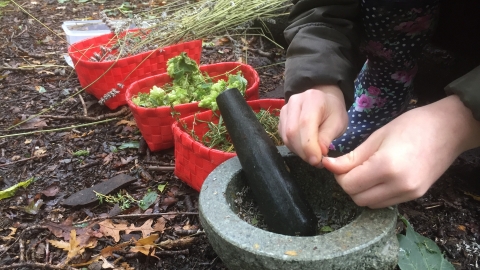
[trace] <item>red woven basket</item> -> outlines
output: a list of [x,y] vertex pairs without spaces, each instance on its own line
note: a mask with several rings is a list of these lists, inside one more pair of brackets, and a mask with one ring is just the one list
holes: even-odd
[[[201,143],[193,139],[189,133],[185,132],[182,126],[181,127],[176,120],[172,126],[175,145],[175,168],[174,172],[177,177],[196,190],[200,191],[202,185],[207,176],[220,164],[237,155],[234,153],[230,153],[206,147]],[[210,110],[180,119],[182,125],[185,124],[188,130],[194,130],[196,136],[201,139],[208,130],[208,124],[203,121],[211,121],[218,124],[218,118]],[[284,104],[284,99],[258,99],[260,100],[246,101],[255,112],[259,112],[262,108],[271,112],[276,109],[280,109]]]
[[[115,109],[119,106],[126,104],[125,95],[125,90],[131,83],[150,76],[165,73],[168,59],[176,56],[183,52],[187,52],[185,53],[199,64],[202,50],[202,40],[197,40],[173,45],[152,51],[149,51],[132,56],[122,58],[117,61],[94,62],[89,60],[95,52],[99,52],[99,47],[104,46],[108,48],[112,46],[114,42],[113,38],[115,34],[107,34],[80,41],[69,46],[68,52],[73,61],[80,84],[89,93],[100,99],[114,88],[121,92],[114,97],[107,100],[105,104],[109,109]],[[124,85],[123,90],[117,87],[118,82]]]
[[[160,87],[167,83],[171,83],[171,79],[167,73],[146,78],[133,83],[127,88],[125,96],[128,105],[133,114],[137,124],[149,148],[152,152],[170,148],[174,146],[173,135],[171,125],[176,120],[172,116],[170,107],[166,106],[155,108],[145,108],[137,106],[132,102],[132,98],[141,92],[147,94],[154,85]],[[258,89],[259,85],[259,78],[258,74],[254,68],[245,64],[233,62],[220,63],[200,66],[200,70],[206,73],[216,81],[220,79],[227,79],[228,72],[236,73],[239,69],[247,81],[247,88],[245,96],[246,100],[254,100],[258,99],[259,95]],[[180,114],[181,118],[191,115],[197,112],[207,110],[198,107],[198,102],[183,104],[174,106],[174,111]]]

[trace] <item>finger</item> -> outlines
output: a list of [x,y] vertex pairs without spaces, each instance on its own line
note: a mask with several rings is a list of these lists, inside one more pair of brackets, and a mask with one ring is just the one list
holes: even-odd
[[298,122],[300,129],[300,142],[299,140],[300,145],[297,147],[301,147],[305,155],[305,160],[313,166],[317,166],[321,163],[322,157],[322,152],[321,147],[319,141],[319,126],[323,125],[322,120],[323,115],[322,114],[323,110],[320,110],[316,113],[312,113],[308,108],[309,108],[308,104],[304,103],[301,110],[300,115]]
[[375,132],[364,142],[352,151],[342,156],[336,158],[328,157],[323,158],[323,162],[322,162],[326,169],[337,175],[345,174],[356,168],[361,165],[371,157],[379,148],[382,142],[381,137],[379,133]]
[[[325,116],[325,120],[319,130],[318,139],[319,137],[319,144],[321,148],[322,154],[323,156],[327,156],[329,151],[329,147],[332,141],[344,133],[346,129],[346,124],[344,128],[340,123],[345,120],[342,119],[342,115],[336,114]],[[347,119],[348,121],[348,116]]]
[[280,115],[280,127],[279,131],[283,141],[285,145],[291,151],[295,153],[300,157],[305,160],[306,156],[299,144],[300,139],[299,134],[301,128],[298,124],[298,121],[301,109],[301,105],[296,103],[292,97],[288,104],[284,105],[281,110]]
[[398,195],[395,189],[394,189],[387,183],[383,183],[372,187],[360,193],[351,196],[352,200],[359,206],[364,206],[372,208],[381,208],[393,205],[403,200],[403,196]]

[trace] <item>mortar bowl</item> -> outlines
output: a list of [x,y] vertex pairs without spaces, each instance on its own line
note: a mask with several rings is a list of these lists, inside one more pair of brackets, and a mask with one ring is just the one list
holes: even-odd
[[290,236],[278,234],[253,226],[239,217],[238,195],[246,185],[241,165],[237,157],[229,159],[216,168],[207,178],[201,188],[199,199],[199,213],[200,221],[214,250],[230,270],[259,269],[349,269],[393,269],[397,266],[398,244],[395,232],[398,210],[394,207],[374,210],[357,206],[339,186],[331,173],[324,169],[314,168],[289,151],[286,147],[280,145],[279,150],[289,168],[292,176],[302,188],[307,200],[311,205],[320,221],[336,219],[338,228],[331,232],[308,237]]

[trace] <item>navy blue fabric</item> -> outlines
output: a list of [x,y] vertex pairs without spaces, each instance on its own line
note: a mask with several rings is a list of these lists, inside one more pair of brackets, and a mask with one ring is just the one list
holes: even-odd
[[[330,149],[345,152],[351,151],[367,138],[373,132],[386,124],[404,111],[408,105],[413,91],[413,80],[417,71],[417,60],[422,50],[433,33],[438,16],[438,0],[415,1],[424,5],[405,8],[405,3],[414,1],[392,1],[387,5],[388,0],[376,0],[377,6],[373,5],[371,0],[361,0],[361,13],[364,36],[362,48],[368,59],[355,81],[355,92],[354,103],[348,111],[349,119],[349,126],[343,135],[332,142]],[[392,5],[392,3],[405,2],[398,5]]]

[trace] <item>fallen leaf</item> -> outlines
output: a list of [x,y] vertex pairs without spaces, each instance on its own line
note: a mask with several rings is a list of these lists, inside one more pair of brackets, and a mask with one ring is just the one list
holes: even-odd
[[154,191],[150,191],[143,197],[142,202],[139,206],[142,210],[146,210],[147,209],[153,204],[154,204],[158,197],[158,194]]
[[27,206],[23,208],[24,211],[29,214],[35,215],[39,212],[41,207],[44,203],[42,199],[38,199],[40,200],[34,201],[34,200]]
[[9,241],[14,239],[14,236],[16,232],[17,228],[11,227],[7,228],[11,230],[11,232],[6,236],[1,237],[2,240],[5,241]]
[[462,231],[466,231],[466,227],[463,225],[458,225],[458,227],[457,228]]
[[108,262],[106,258],[102,257],[101,258],[103,261],[102,268],[115,268],[115,267],[112,263]]
[[16,155],[12,157],[11,160],[14,161],[20,160],[22,158],[18,155]]
[[124,231],[128,234],[133,231],[141,231],[144,238],[148,236],[152,233],[155,232],[151,225],[152,225],[153,221],[152,219],[148,219],[143,225],[139,227],[135,227],[134,224],[131,224],[129,228]]
[[129,148],[138,149],[139,147],[139,142],[137,141],[134,141],[130,142],[124,143],[117,148],[121,149],[125,149]]
[[93,248],[97,245],[97,240],[95,239],[91,239],[87,244],[83,245],[79,245],[79,243],[77,243],[76,236],[76,232],[75,230],[71,230],[70,235],[70,240],[69,242],[53,240],[48,240],[49,243],[58,248],[68,251],[67,258],[67,260],[71,259],[76,256],[82,254],[85,250],[85,248]]
[[170,206],[176,203],[179,200],[176,198],[171,197],[168,197],[164,198],[164,199],[160,205],[164,210]]
[[47,152],[45,147],[41,147],[43,148],[40,148],[34,151],[33,155],[36,157],[38,157],[42,156]]
[[153,230],[155,230],[157,232],[163,233],[165,229],[167,221],[164,217],[161,217],[157,219],[155,225],[153,226]]
[[55,184],[52,184],[49,186],[43,191],[41,193],[48,197],[53,197],[59,192],[60,188],[59,186]]
[[39,117],[35,117],[21,124],[20,127],[27,129],[32,129],[44,127],[48,126],[46,122],[46,121]]
[[109,236],[113,238],[116,243],[120,240],[120,232],[125,230],[129,227],[125,224],[115,224],[109,219],[107,219],[99,223],[100,226],[99,231],[105,235],[105,236]]
[[136,122],[135,121],[121,120],[114,125],[118,126],[121,125],[136,126]]
[[4,190],[0,191],[0,200],[2,199],[9,198],[15,195],[16,191],[20,188],[22,187],[24,188],[28,187],[34,180],[34,177],[31,178],[25,181],[23,181],[15,185]]
[[120,251],[131,244],[131,240],[127,242],[122,243],[112,246],[108,246],[105,248],[101,250],[100,254],[101,256],[106,258],[112,256],[113,256],[113,252]]
[[140,239],[139,240],[135,242],[135,246],[130,249],[130,252],[134,252],[132,253],[138,252],[142,253],[148,256],[150,255],[159,259],[158,257],[154,255],[155,253],[155,241],[159,238],[159,234],[153,234],[148,237]]
[[113,153],[109,153],[103,160],[103,165],[106,165],[112,161],[113,157]]
[[45,93],[46,91],[46,89],[42,86],[35,86],[35,90],[39,92],[40,93]]
[[23,143],[27,145],[31,143],[32,141],[32,139],[28,139]]

